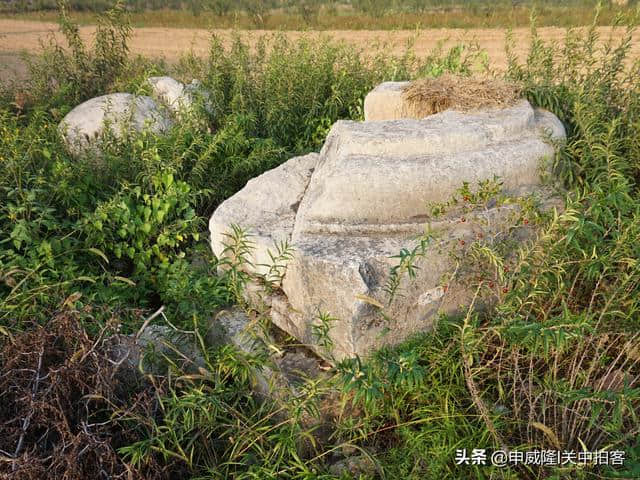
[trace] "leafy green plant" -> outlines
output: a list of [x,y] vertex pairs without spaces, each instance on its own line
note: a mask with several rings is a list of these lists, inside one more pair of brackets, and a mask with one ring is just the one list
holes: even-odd
[[263,281],[268,292],[272,292],[282,287],[282,283],[285,275],[288,263],[293,259],[294,253],[294,248],[286,239],[275,243],[273,252],[270,248],[267,252],[269,257],[269,264],[257,265],[268,269],[262,276],[261,280]]
[[169,171],[164,171],[150,179],[151,185],[150,191],[145,191],[142,187],[137,186],[126,189],[106,203],[99,205],[95,211],[83,221],[88,243],[117,259],[128,259],[136,275],[169,263],[171,258],[181,258],[185,256],[184,247],[189,239],[198,240],[198,219],[193,208],[190,188],[185,182],[175,181],[173,173]]
[[337,319],[326,312],[319,311],[314,322],[311,327],[311,332],[314,342],[323,349],[325,355],[332,357],[332,353],[334,344],[330,334],[334,324],[339,319]]

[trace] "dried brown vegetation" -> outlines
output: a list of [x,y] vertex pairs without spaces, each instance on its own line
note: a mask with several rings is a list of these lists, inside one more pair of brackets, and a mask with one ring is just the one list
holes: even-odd
[[498,79],[464,77],[450,74],[446,74],[436,78],[425,78],[417,80],[408,85],[404,92],[405,98],[418,115],[424,116],[450,109],[461,111],[469,111],[477,109],[496,107],[503,108],[513,105],[521,98],[519,88],[512,84]]
[[514,418],[522,419],[513,433],[516,438],[510,443],[533,445],[542,448],[581,451],[586,444],[592,449],[609,448],[614,450],[624,442],[616,438],[616,432],[629,432],[623,437],[629,439],[640,434],[637,422],[640,403],[633,395],[624,395],[637,390],[640,383],[640,362],[639,335],[627,333],[605,334],[589,336],[569,348],[555,349],[548,354],[535,355],[520,347],[509,346],[502,337],[489,330],[481,345],[488,346],[474,375],[485,387],[491,384],[497,385],[499,402],[510,411]]
[[130,383],[123,385],[120,369],[127,364],[110,358],[108,344],[104,333],[92,341],[72,312],[58,314],[47,326],[39,326],[6,341],[0,352],[0,434],[0,478],[25,480],[50,478],[70,480],[101,479],[165,478],[163,471],[154,464],[147,465],[143,470],[137,470],[126,464],[117,453],[118,448],[138,439],[139,432],[130,428],[124,419],[132,414],[153,416],[154,400],[149,389],[142,388],[141,381],[134,389]]

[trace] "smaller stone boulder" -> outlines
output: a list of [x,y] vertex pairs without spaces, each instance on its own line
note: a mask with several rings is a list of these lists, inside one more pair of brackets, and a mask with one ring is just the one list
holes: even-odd
[[362,476],[371,477],[376,475],[377,467],[371,455],[360,454],[347,457],[330,465],[329,472],[333,475],[338,477],[347,472],[351,477],[358,478]]
[[100,144],[107,129],[117,138],[122,138],[132,132],[141,132],[146,129],[155,134],[165,133],[173,124],[168,114],[151,98],[146,96],[137,96],[127,93],[115,93],[93,98],[79,105],[69,112],[59,124],[59,131],[67,147],[72,154],[77,156],[91,151],[99,156],[100,152]]
[[408,82],[383,82],[366,95],[364,102],[364,115],[365,121],[372,121],[393,120],[405,118],[422,118],[417,109],[404,99],[404,93]]
[[234,345],[238,350],[248,355],[255,355],[264,352],[269,358],[269,363],[254,371],[255,379],[254,389],[260,396],[274,400],[286,401],[297,394],[297,387],[302,384],[308,379],[316,379],[323,375],[320,366],[320,359],[309,352],[301,349],[280,351],[275,342],[268,332],[263,331],[254,319],[250,319],[244,311],[238,307],[220,311],[211,321],[204,341],[210,346],[228,344]]
[[366,96],[364,103],[364,113],[365,121],[377,121],[407,119],[421,119],[431,115],[450,110],[467,113],[509,108],[517,104],[521,98],[520,89],[513,83],[493,78],[467,77],[446,74],[436,77],[427,77],[411,82],[385,82],[379,85]]
[[120,378],[126,380],[127,384],[131,384],[132,380],[140,380],[142,374],[166,375],[169,364],[166,360],[170,359],[186,370],[192,372],[200,368],[206,367],[205,359],[194,336],[187,333],[178,332],[167,325],[154,324],[148,326],[138,334],[126,335],[120,334],[110,337],[108,348],[108,354],[112,361],[120,367]]
[[252,322],[244,311],[240,307],[235,307],[230,309],[219,311],[210,323],[205,338],[207,345],[212,346],[227,344],[235,345],[239,350],[247,354],[256,354],[271,340]]
[[152,88],[152,95],[168,107],[175,115],[179,116],[192,111],[200,103],[208,113],[213,113],[213,107],[209,92],[202,86],[200,82],[194,79],[190,84],[186,85],[168,76],[161,76],[157,77],[149,77],[148,82]]

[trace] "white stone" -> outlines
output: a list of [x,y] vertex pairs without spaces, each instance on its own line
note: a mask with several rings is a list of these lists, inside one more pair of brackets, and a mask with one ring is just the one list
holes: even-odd
[[160,76],[156,77],[150,77],[148,81],[152,88],[152,96],[163,102],[172,109],[184,108],[188,105],[184,105],[185,100],[184,93],[184,84],[168,76]]
[[415,230],[423,224],[426,204],[446,200],[466,181],[473,183],[499,176],[507,192],[529,188],[540,183],[541,159],[554,157],[554,147],[544,140],[543,132],[548,131],[556,138],[564,136],[564,130],[546,114],[537,114],[524,99],[513,108],[466,114],[448,111],[419,120],[410,119],[380,122],[338,121],[331,130],[321,153],[322,158],[302,202],[296,225],[296,232],[345,232],[349,230],[359,233],[381,229]]
[[420,232],[388,232],[364,235],[343,234],[303,234],[293,241],[297,251],[288,266],[283,285],[286,301],[272,302],[274,323],[306,344],[315,345],[319,343],[313,332],[313,326],[318,324],[318,313],[325,313],[336,319],[329,333],[334,349],[328,352],[316,346],[316,351],[330,360],[338,360],[356,355],[364,356],[386,344],[396,344],[416,333],[428,330],[439,313],[456,313],[462,305],[468,304],[472,293],[461,284],[445,290],[443,285],[450,284],[447,276],[455,271],[449,254],[453,252],[464,255],[466,245],[470,245],[481,233],[484,238],[489,238],[505,230],[518,210],[512,206],[505,206],[467,216],[463,224],[458,217],[431,223],[431,228],[435,238],[415,261],[416,278],[402,277],[397,294],[391,298],[386,289],[391,268],[398,264],[397,254],[404,248],[412,249],[418,245],[417,237]]
[[232,344],[245,353],[250,354],[254,354],[261,349],[268,340],[256,327],[242,309],[236,307],[227,310],[223,310],[217,313],[215,317],[210,323],[206,336],[206,341],[209,346],[213,346],[225,344]]
[[162,76],[158,77],[150,77],[148,81],[152,88],[152,95],[163,103],[175,114],[179,116],[191,112],[198,101],[202,101],[207,111],[212,113],[212,105],[210,99],[210,95],[201,85],[197,80],[193,80],[191,84],[186,85],[168,76]]
[[254,319],[250,319],[245,312],[237,307],[220,311],[210,323],[205,339],[208,346],[219,346],[225,344],[232,344],[246,355],[256,355],[262,353],[268,353],[269,359],[268,363],[253,370],[254,380],[254,390],[264,398],[282,401],[290,401],[291,397],[297,394],[297,386],[308,379],[317,379],[321,374],[319,367],[319,360],[307,352],[299,351],[281,351],[275,354],[279,349],[268,333],[262,330],[260,324]]
[[365,121],[369,121],[392,120],[406,118],[422,118],[412,105],[404,99],[404,89],[408,86],[410,82],[383,82],[366,95],[364,102],[364,115]]
[[125,137],[131,132],[140,132],[146,129],[155,134],[165,133],[171,127],[172,122],[166,113],[148,96],[136,96],[126,93],[114,93],[91,99],[77,106],[64,117],[59,126],[59,130],[70,152],[76,156],[89,151],[100,154],[100,143],[107,128],[117,138]]

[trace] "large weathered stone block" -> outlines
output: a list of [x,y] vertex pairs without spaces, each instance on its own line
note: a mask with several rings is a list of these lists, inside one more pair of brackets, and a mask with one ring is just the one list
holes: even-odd
[[[271,302],[273,322],[332,360],[367,354],[383,345],[398,343],[413,334],[428,329],[439,312],[453,312],[470,301],[471,293],[466,285],[446,285],[456,266],[450,255],[452,249],[464,257],[464,247],[478,237],[495,238],[512,229],[518,211],[515,205],[493,205],[473,212],[462,221],[452,215],[430,223],[434,236],[416,259],[416,278],[401,278],[399,286],[400,295],[389,296],[390,269],[399,262],[395,257],[404,248],[412,248],[423,231],[430,203],[445,202],[464,184],[499,178],[506,193],[517,196],[536,195],[543,204],[549,193],[542,187],[541,174],[549,174],[548,165],[555,152],[551,141],[565,138],[563,124],[550,113],[534,109],[525,99],[511,107],[466,113],[447,111],[418,120],[410,119],[369,122],[338,121],[329,134],[320,154],[301,167],[298,159],[280,168],[282,172],[304,170],[293,183],[276,169],[253,181],[212,216],[212,233],[218,238],[223,225],[231,223],[246,224],[256,231],[260,249],[277,237],[290,239],[296,250],[282,283],[283,294]],[[326,352],[326,342],[319,339],[318,317],[330,317],[328,337],[332,350]],[[213,251],[221,250],[217,239]],[[299,208],[289,208],[294,201]]]
[[[274,323],[312,347],[320,342],[314,333],[320,314],[329,314],[334,320],[328,335],[333,345],[332,351],[325,351],[319,347],[314,347],[320,354],[338,359],[358,355],[363,356],[387,344],[396,344],[416,333],[428,330],[439,313],[453,314],[469,303],[474,292],[465,285],[454,282],[452,278],[456,265],[451,256],[465,257],[468,245],[481,237],[487,239],[493,238],[507,231],[519,214],[517,205],[505,205],[478,211],[463,218],[455,216],[430,223],[430,232],[433,238],[419,252],[414,261],[415,277],[401,276],[394,295],[390,294],[390,271],[399,261],[397,257],[402,249],[412,250],[419,245],[419,227],[412,233],[408,231],[384,231],[377,234],[338,234],[306,233],[294,238],[296,252],[293,261],[289,264],[283,284],[284,297],[272,303],[272,316]],[[543,205],[547,200],[540,196],[539,200]]]
[[321,160],[300,208],[296,228],[297,232],[334,230],[336,234],[352,228],[362,232],[366,228],[406,228],[407,224],[423,223],[426,204],[449,198],[461,185],[462,181],[475,182],[497,176],[502,180],[506,192],[540,184],[541,159],[553,157],[554,148],[543,139],[544,131],[557,138],[565,134],[562,124],[556,119],[534,111],[525,99],[513,108],[467,114],[449,111],[420,120],[405,120],[382,122],[360,122],[340,121],[332,128],[321,154]]

